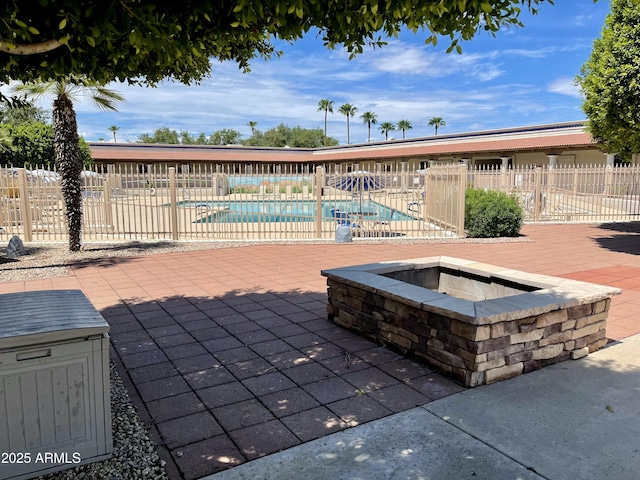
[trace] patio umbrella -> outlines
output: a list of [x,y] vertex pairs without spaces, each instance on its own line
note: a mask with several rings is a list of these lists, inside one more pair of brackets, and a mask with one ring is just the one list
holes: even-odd
[[390,179],[379,174],[374,174],[364,170],[360,170],[344,174],[335,176],[329,179],[328,185],[337,189],[351,192],[354,196],[358,193],[360,201],[360,211],[362,211],[363,201],[363,193],[382,190],[390,184]]

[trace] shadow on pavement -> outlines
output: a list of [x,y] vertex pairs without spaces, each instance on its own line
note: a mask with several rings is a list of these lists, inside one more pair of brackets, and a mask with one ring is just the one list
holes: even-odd
[[635,255],[640,255],[640,222],[625,222],[621,223],[607,223],[599,225],[600,229],[620,233],[605,237],[597,237],[592,239],[601,247],[614,252],[625,253]]
[[101,313],[111,326],[112,356],[142,419],[152,425],[150,436],[159,446],[159,455],[166,461],[172,478],[198,478],[352,427],[388,416],[463,390],[460,386],[416,362],[384,348],[328,321],[325,293],[297,291],[252,293],[233,291],[218,297],[169,297],[152,301],[126,300],[119,305],[103,309]]

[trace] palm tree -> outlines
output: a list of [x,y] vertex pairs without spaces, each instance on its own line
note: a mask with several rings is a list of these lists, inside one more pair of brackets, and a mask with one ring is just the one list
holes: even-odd
[[389,140],[388,139],[388,135],[390,131],[394,131],[396,128],[395,124],[391,122],[384,122],[380,124],[379,129],[381,132],[385,134],[385,141]]
[[410,121],[406,120],[400,120],[397,124],[397,129],[402,131],[402,138],[405,139],[405,131],[411,129],[412,129],[412,125]]
[[350,144],[350,117],[353,117],[357,111],[357,107],[354,106],[348,103],[339,106],[339,112],[346,116],[347,120],[347,126],[348,144]]
[[370,142],[371,136],[371,124],[376,124],[377,122],[377,116],[374,112],[368,111],[361,115],[360,118],[363,119],[363,122],[368,125],[368,142]]
[[1,155],[13,153],[15,149],[13,142],[13,138],[9,130],[4,129],[0,129],[0,153]]
[[250,127],[252,137],[255,136],[256,127],[258,123],[255,121],[249,121],[247,125]]
[[54,131],[55,164],[61,176],[61,187],[66,209],[66,216],[69,234],[69,251],[79,251],[81,247],[82,205],[82,190],[81,173],[83,166],[80,154],[76,115],[72,103],[80,97],[85,97],[101,110],[116,110],[116,105],[124,99],[120,94],[93,81],[82,77],[71,76],[65,81],[51,81],[17,86],[16,90],[23,92],[30,98],[35,99],[45,96],[54,96],[52,120]]
[[113,125],[108,128],[113,134],[114,138],[114,143],[117,143],[116,134],[116,133],[120,128],[120,127]]
[[333,109],[334,101],[327,99],[321,99],[318,104],[318,111],[325,111],[324,122],[324,146],[327,146],[327,116],[329,112],[333,113]]
[[446,123],[442,117],[433,117],[429,120],[428,125],[430,126],[434,126],[435,128],[435,135],[439,134],[438,133],[438,128],[446,126]]

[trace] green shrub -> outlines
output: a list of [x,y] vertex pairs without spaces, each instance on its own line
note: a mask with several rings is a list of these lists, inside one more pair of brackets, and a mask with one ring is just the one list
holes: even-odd
[[231,193],[238,194],[255,194],[259,193],[259,187],[254,185],[246,185],[242,184],[244,185],[239,185],[232,188],[231,189]]
[[517,199],[502,192],[478,189],[470,189],[465,192],[465,227],[468,237],[475,238],[511,237],[518,236],[523,220],[523,211]]

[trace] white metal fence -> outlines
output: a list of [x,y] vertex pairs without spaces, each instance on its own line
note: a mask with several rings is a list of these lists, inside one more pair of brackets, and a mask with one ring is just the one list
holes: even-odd
[[610,166],[585,166],[581,167],[528,167],[469,170],[468,175],[468,186],[472,187],[498,190],[515,195],[522,204],[526,222],[613,222],[628,221],[640,219],[640,167],[636,166],[614,167]]
[[[423,171],[411,169],[404,163],[397,169],[378,165],[371,171],[364,171],[357,165],[332,165],[307,172],[298,165],[217,165],[200,164],[169,167],[149,165],[135,165],[100,171],[83,171],[83,242],[146,239],[196,240],[229,239],[296,239],[333,238],[338,225],[348,225],[355,237],[446,237],[463,236],[464,198],[466,171],[464,166],[437,167]],[[59,174],[43,169],[16,169],[7,167],[0,170],[0,240],[19,234],[25,241],[64,241],[67,237]]]

